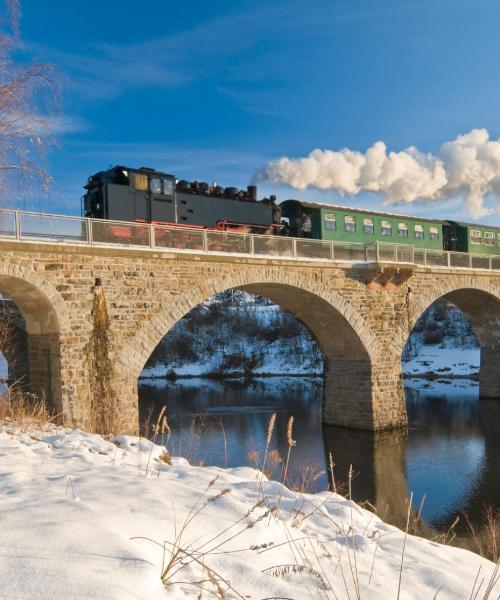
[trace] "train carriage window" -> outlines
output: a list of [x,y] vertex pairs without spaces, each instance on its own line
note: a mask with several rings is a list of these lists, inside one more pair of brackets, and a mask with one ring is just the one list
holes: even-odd
[[162,193],[161,180],[158,178],[152,178],[151,181],[151,192],[155,194],[160,194]]
[[363,221],[363,230],[365,234],[373,235],[374,233],[374,224],[373,219],[369,218],[364,218]]
[[352,232],[352,233],[356,232],[356,222],[354,217],[347,215],[345,216],[344,217],[344,230],[347,232]]
[[439,231],[438,227],[432,226],[430,228],[430,240],[436,241],[439,240]]
[[493,245],[493,247],[496,243],[496,234],[493,232],[485,232],[484,235],[484,244],[487,245]]
[[337,216],[332,213],[326,213],[324,218],[325,222],[325,229],[329,229],[331,231],[336,231],[337,227]]
[[133,175],[134,187],[136,190],[141,191],[147,191],[148,189],[148,179],[147,175],[140,174],[138,173],[134,173]]
[[408,225],[405,223],[398,223],[398,237],[404,238],[408,238]]
[[424,229],[422,225],[418,225],[417,223],[414,228],[414,233],[415,239],[423,240],[425,236],[424,233]]
[[163,179],[163,194],[166,195],[172,195],[173,193],[173,181],[170,179]]
[[381,235],[384,236],[390,237],[392,234],[392,226],[391,222],[387,221],[382,221],[381,224]]
[[471,244],[481,244],[482,242],[482,232],[478,230],[471,230],[470,233],[470,240]]

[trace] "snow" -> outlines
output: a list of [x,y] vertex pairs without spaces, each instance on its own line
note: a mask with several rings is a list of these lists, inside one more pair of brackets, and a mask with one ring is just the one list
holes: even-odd
[[443,347],[433,346],[421,346],[418,351],[418,355],[408,361],[402,361],[403,372],[407,376],[420,376],[431,373],[447,377],[451,376],[458,377],[465,377],[478,374],[480,363],[480,348]]
[[[50,426],[29,431],[0,427],[0,491],[2,498],[0,553],[0,598],[12,600],[165,599],[173,600],[218,597],[209,579],[224,578],[219,584],[228,598],[260,599],[275,597],[295,599],[361,597],[376,600],[396,598],[405,534],[347,499],[329,492],[312,495],[296,493],[264,478],[262,488],[266,503],[256,504],[261,497],[259,472],[249,468],[222,469],[190,466],[183,458],[172,459],[171,465],[158,460],[163,448],[143,439],[121,436],[114,443],[93,434]],[[410,536],[406,537],[400,599],[433,598],[439,592],[439,599],[470,598],[478,572],[483,594],[495,565],[470,552]],[[165,588],[160,579],[164,541],[168,562],[171,545],[187,521],[180,545],[191,552],[198,547],[197,561],[176,562],[170,585]],[[205,580],[203,593],[188,582]],[[281,505],[277,512],[268,515],[268,506]]]

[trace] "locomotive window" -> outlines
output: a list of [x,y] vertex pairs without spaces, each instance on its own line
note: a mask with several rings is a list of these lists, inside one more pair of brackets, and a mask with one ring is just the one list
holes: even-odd
[[481,244],[482,240],[482,235],[481,231],[477,230],[471,230],[470,233],[470,238],[471,244]]
[[430,240],[437,241],[435,240],[439,240],[439,231],[438,227],[431,226],[430,229]]
[[374,224],[373,219],[369,218],[364,218],[363,221],[363,230],[365,234],[373,235],[374,233]]
[[353,232],[353,234],[356,230],[356,222],[354,217],[346,215],[344,218],[344,230],[347,232]]
[[152,178],[151,181],[151,192],[155,194],[161,194],[162,189],[161,184],[161,180],[158,178]]
[[408,227],[406,223],[398,223],[398,237],[404,238],[408,238]]
[[328,213],[324,215],[324,221],[325,229],[334,231],[337,229],[336,222],[336,215],[331,213]]
[[163,179],[163,194],[166,195],[172,195],[173,193],[173,181],[170,179]]
[[387,221],[382,221],[381,224],[381,235],[384,236],[391,236],[392,234],[392,226],[391,222]]
[[485,232],[484,235],[484,244],[489,245],[495,245],[496,241],[496,234],[493,232]]
[[415,225],[414,231],[415,239],[424,239],[424,229],[422,225]]
[[134,173],[133,176],[134,184],[134,188],[139,191],[147,191],[148,187],[148,179],[147,175],[137,174],[139,173]]

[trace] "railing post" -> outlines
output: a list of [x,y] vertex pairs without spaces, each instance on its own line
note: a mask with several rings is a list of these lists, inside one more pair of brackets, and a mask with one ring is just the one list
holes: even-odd
[[87,229],[87,242],[89,245],[93,245],[93,234],[92,219],[88,218],[86,219]]
[[21,235],[20,216],[19,211],[15,210],[15,235],[17,240],[21,239]]
[[489,259],[489,270],[492,270],[492,257],[490,254]]
[[394,246],[394,254],[393,258],[395,263],[399,262],[398,261],[398,246],[397,242]]
[[377,263],[380,262],[380,244],[378,240],[376,242],[376,261]]
[[365,263],[368,263],[368,244],[365,244],[364,247]]
[[149,225],[149,244],[151,248],[154,248],[156,244],[155,243],[155,232],[154,225],[150,224]]
[[451,254],[448,250],[447,255],[447,264],[448,268],[451,268]]
[[414,265],[415,263],[415,246],[413,243],[411,246],[411,261]]
[[427,249],[424,249],[424,266],[427,266]]
[[203,251],[206,252],[208,251],[208,243],[207,230],[205,229],[202,230],[202,235]]
[[334,261],[335,259],[334,243],[332,240],[330,243],[330,260]]
[[473,268],[472,259],[472,255],[470,252],[468,257],[469,259],[469,268],[471,269]]
[[296,258],[297,256],[297,238],[294,237],[293,240],[293,257]]

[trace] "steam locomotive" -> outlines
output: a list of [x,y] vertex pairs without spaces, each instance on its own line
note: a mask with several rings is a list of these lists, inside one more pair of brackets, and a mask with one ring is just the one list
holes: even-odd
[[257,200],[257,187],[249,185],[245,191],[234,187],[223,187],[214,183],[210,185],[205,182],[178,180],[172,175],[146,167],[135,169],[122,166],[115,166],[106,171],[101,171],[91,176],[85,186],[86,192],[82,199],[82,214],[87,217],[116,221],[120,221],[174,225],[181,227],[202,228],[265,234],[272,234],[280,231],[280,210],[276,203],[276,196]]
[[[176,180],[174,176],[145,167],[135,169],[122,166],[116,166],[89,177],[82,200],[82,214],[88,217],[118,222],[122,221],[171,225],[193,229],[200,228],[254,233],[287,235],[334,241],[368,243],[376,241],[411,245],[432,250],[449,250],[479,254],[500,255],[500,231],[498,227],[392,214],[305,201],[287,200],[277,205],[275,196],[258,200],[256,187],[251,185],[244,190],[196,181]],[[133,235],[130,226],[113,225],[116,237]]]

